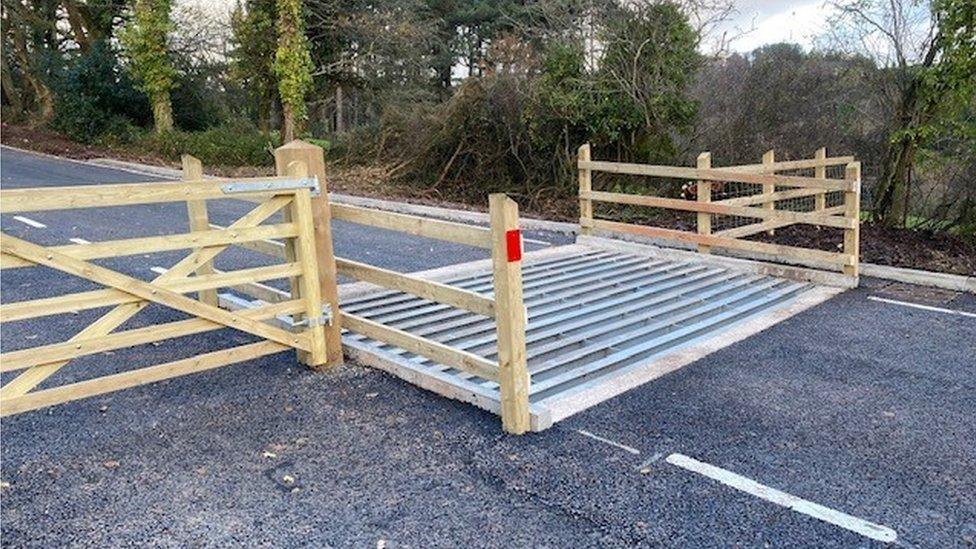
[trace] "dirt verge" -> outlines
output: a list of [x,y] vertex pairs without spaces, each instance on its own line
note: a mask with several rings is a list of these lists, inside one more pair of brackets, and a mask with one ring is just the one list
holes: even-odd
[[[976,276],[976,243],[951,234],[901,229],[891,229],[864,222],[861,233],[861,258],[862,262],[971,276]],[[4,145],[76,159],[112,158],[175,168],[180,167],[160,157],[113,147],[103,147],[75,142],[49,129],[3,124],[0,140]],[[329,180],[330,190],[342,193],[472,211],[486,211],[484,206],[452,202],[426,195],[417,189],[390,181],[383,167],[352,167],[330,166]],[[783,244],[830,250],[837,249],[841,242],[840,231],[824,230],[808,226],[792,226],[777,230],[775,236],[762,235],[761,240]],[[571,221],[576,208],[574,200],[558,200],[539,211],[522,211],[523,215],[561,221]],[[271,168],[257,167],[208,167],[207,171],[216,175],[233,176],[264,175],[271,173]]]

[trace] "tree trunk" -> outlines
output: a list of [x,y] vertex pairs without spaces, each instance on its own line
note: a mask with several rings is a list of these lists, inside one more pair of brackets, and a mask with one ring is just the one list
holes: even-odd
[[54,100],[53,95],[49,88],[33,73],[27,48],[25,35],[22,28],[16,28],[13,33],[13,43],[16,57],[23,76],[34,93],[34,98],[40,117],[34,122],[47,123],[54,116]]
[[91,38],[87,27],[85,18],[78,6],[73,0],[65,0],[62,4],[64,5],[68,18],[69,25],[71,29],[73,39],[79,46],[82,52],[86,52],[90,50],[91,42]]
[[5,56],[0,55],[0,91],[6,99],[12,110],[15,117],[19,118],[23,113],[23,104],[20,96],[20,92],[14,85]]
[[282,116],[283,120],[282,137],[282,142],[283,144],[291,142],[295,137],[296,127],[294,114],[290,104],[286,102],[282,102]]
[[915,144],[911,138],[905,138],[900,141],[889,146],[876,193],[873,209],[877,220],[886,226],[893,227],[899,226],[906,217],[907,177],[914,158]]
[[336,106],[335,115],[335,132],[339,134],[346,132],[344,113],[343,98],[343,89],[341,85],[336,86],[335,97]]
[[272,106],[271,105],[272,101],[270,98],[262,97],[258,99],[257,112],[257,126],[260,132],[267,134],[270,130]]
[[[916,139],[910,131],[918,128],[930,119],[935,102],[920,102],[919,96],[922,85],[922,72],[916,72],[901,93],[900,102],[896,111],[896,117],[891,134],[900,135],[898,141],[889,144],[881,170],[872,210],[875,218],[887,227],[899,227],[907,218],[908,178],[912,167],[917,146]],[[927,68],[933,65],[940,49],[941,33],[933,40],[921,64],[921,68]]]
[[169,92],[161,92],[153,95],[152,100],[152,105],[154,121],[154,127],[157,134],[173,130],[173,120],[171,99]]

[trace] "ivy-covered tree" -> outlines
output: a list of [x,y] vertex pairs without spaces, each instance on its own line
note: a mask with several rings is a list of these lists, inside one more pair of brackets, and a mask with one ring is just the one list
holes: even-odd
[[274,71],[278,81],[278,91],[281,99],[283,120],[283,139],[286,143],[302,132],[307,112],[305,98],[313,83],[311,73],[313,67],[309,51],[308,42],[304,32],[304,21],[302,13],[302,0],[277,0],[278,18],[277,22],[278,36],[278,43],[274,61]]
[[[909,207],[909,184],[917,153],[943,130],[936,122],[947,118],[939,114],[946,109],[957,109],[967,104],[974,92],[973,62],[976,39],[976,4],[971,0],[933,0],[926,2],[911,0],[849,0],[838,4],[840,11],[838,26],[841,46],[858,50],[872,43],[868,54],[878,57],[883,70],[872,73],[882,81],[873,84],[885,90],[882,95],[890,104],[890,139],[880,167],[872,213],[877,220],[889,226],[900,226],[907,220]],[[864,40],[864,36],[876,36],[876,40]]]
[[173,126],[172,104],[170,94],[175,85],[176,72],[171,63],[168,47],[168,35],[172,28],[170,17],[171,0],[135,0],[133,16],[123,30],[120,37],[131,62],[131,71],[137,78],[140,86],[149,97],[152,106],[155,132],[160,133],[172,130]]
[[231,78],[240,86],[242,91],[253,101],[255,118],[259,129],[266,133],[270,128],[272,108],[278,96],[278,84],[274,66],[275,52],[277,48],[277,0],[247,0],[243,3],[238,2],[231,16],[233,50],[231,52]]

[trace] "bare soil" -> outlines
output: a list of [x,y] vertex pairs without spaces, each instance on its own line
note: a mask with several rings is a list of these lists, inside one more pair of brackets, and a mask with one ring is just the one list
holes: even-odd
[[[861,262],[970,276],[976,276],[976,242],[968,241],[952,234],[918,230],[887,228],[873,223],[861,222],[860,252]],[[811,226],[795,225],[776,230],[774,236],[763,235],[756,240],[794,246],[834,251],[839,251],[842,247],[843,239],[842,230]]]
[[[976,276],[976,241],[968,241],[954,234],[902,229],[892,229],[864,222],[861,231],[861,261],[869,263],[971,276]],[[486,211],[484,206],[449,201],[426,189],[411,187],[388,177],[388,169],[383,166],[351,166],[331,165],[329,176],[330,190],[348,194],[474,211]],[[112,158],[175,168],[179,166],[160,157],[113,147],[102,147],[76,142],[46,128],[3,124],[0,140],[4,145],[76,159]],[[841,231],[808,226],[792,226],[776,230],[775,235],[762,235],[755,237],[762,241],[827,250],[838,250],[842,244]],[[523,215],[562,221],[574,221],[577,201],[555,198],[533,209],[523,210]],[[208,172],[226,176],[268,175],[274,170],[267,167],[208,167]],[[683,225],[677,217],[664,225]]]

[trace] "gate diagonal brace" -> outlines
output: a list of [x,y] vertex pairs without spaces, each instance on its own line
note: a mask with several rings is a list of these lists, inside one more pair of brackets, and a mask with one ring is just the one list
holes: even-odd
[[0,233],[0,247],[3,251],[48,267],[90,280],[149,301],[153,302],[245,332],[286,345],[306,350],[310,347],[307,338],[224,310],[186,297],[178,293],[128,276],[14,237]]
[[[107,335],[120,325],[143,309],[149,303],[143,302],[117,306],[70,339],[77,340]],[[25,394],[56,372],[70,361],[62,361],[33,367],[24,372],[0,388],[0,397],[7,398]],[[196,266],[214,258],[231,246],[220,245],[196,250],[153,281],[158,282],[187,276],[195,270]],[[257,226],[292,201],[292,196],[277,196],[260,204],[226,228],[233,229]]]

